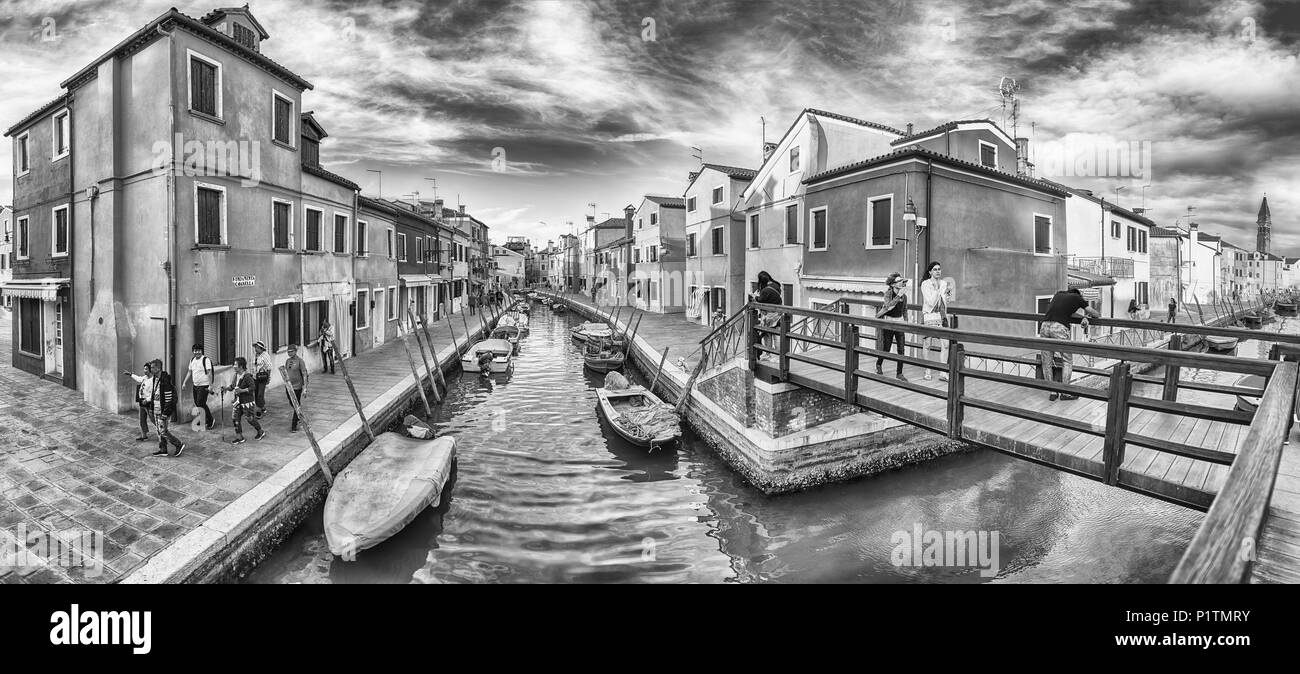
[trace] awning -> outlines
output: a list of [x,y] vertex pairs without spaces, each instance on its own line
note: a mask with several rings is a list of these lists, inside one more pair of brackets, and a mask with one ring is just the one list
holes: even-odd
[[56,301],[59,288],[69,286],[71,278],[60,278],[46,277],[45,278],[13,279],[0,285],[0,294],[11,297],[18,298],[36,299],[48,302]]
[[434,279],[426,274],[409,274],[399,276],[403,285],[410,287],[427,286],[434,284]]
[[1068,287],[1081,289],[1086,288],[1115,285],[1115,281],[1112,277],[1093,273],[1076,269],[1067,269]]
[[850,282],[839,282],[819,280],[804,280],[805,288],[824,290],[839,293],[868,294],[882,294],[886,288],[883,279],[879,282],[872,281]]

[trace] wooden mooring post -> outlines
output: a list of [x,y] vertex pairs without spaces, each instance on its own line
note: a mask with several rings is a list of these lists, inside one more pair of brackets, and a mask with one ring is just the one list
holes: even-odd
[[[410,367],[417,389],[424,406],[426,417],[432,417],[432,411],[426,395],[423,388],[422,381],[418,373],[414,357],[409,347],[408,335],[404,334],[400,338],[404,346]],[[415,330],[413,325],[410,332]]]
[[[342,371],[349,391],[355,407],[362,423],[363,427],[372,442],[376,437],[373,429],[368,421],[354,384],[351,378],[344,358],[340,356],[337,360],[338,365]],[[332,341],[335,353],[339,353],[336,342]]]
[[[412,322],[412,328],[411,332],[417,342],[417,348],[420,354],[430,381],[430,387],[436,403],[442,403],[442,397],[438,389],[434,372],[424,351],[424,345],[421,339],[420,332],[415,329],[415,318],[412,311],[410,315]],[[421,380],[417,378],[417,386],[423,387]],[[436,363],[436,354],[434,354],[434,359]]]
[[332,487],[333,479],[330,469],[324,458],[317,440],[310,426],[309,420],[302,408],[301,403],[294,395],[288,376],[287,369],[282,365],[277,369],[281,375],[287,395],[295,414],[298,418],[313,450],[328,486]]

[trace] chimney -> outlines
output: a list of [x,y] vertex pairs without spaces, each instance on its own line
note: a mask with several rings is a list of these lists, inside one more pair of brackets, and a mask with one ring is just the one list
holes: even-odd
[[1015,173],[1018,176],[1030,176],[1030,139],[1026,138],[1017,138],[1015,141]]
[[906,136],[910,136],[914,134],[913,127],[913,123],[910,122],[906,124]]
[[633,236],[633,220],[636,209],[631,205],[627,205],[624,210],[625,216],[625,236],[629,238]]
[[688,183],[693,182],[697,177],[701,173],[698,171],[689,171],[688,174]]
[[765,142],[763,145],[763,161],[766,162],[775,151],[777,147],[777,143]]
[[1198,223],[1192,222],[1189,225],[1189,234],[1190,244],[1193,248],[1199,241],[1199,228]]
[[459,215],[463,218],[466,214],[466,205],[464,204],[460,204],[459,207]]

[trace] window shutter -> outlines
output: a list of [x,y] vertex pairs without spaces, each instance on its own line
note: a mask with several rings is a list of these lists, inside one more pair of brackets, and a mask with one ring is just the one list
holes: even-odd
[[226,311],[221,316],[222,323],[221,332],[221,344],[220,359],[216,362],[227,365],[232,364],[233,360],[236,355],[236,327],[235,323],[236,313],[233,311]]
[[289,318],[288,322],[289,338],[289,343],[297,344],[301,345],[300,322],[301,305],[297,302],[289,303]]
[[890,221],[892,206],[892,199],[884,199],[873,202],[871,242],[872,246],[890,246]]
[[280,347],[280,322],[283,311],[283,305],[277,305],[273,307],[272,316],[272,335],[271,346],[272,352]]
[[193,322],[194,328],[193,344],[205,344],[204,335],[204,316],[200,315],[195,317]]

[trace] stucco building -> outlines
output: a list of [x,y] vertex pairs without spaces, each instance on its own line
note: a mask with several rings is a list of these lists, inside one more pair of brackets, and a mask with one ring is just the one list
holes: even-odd
[[686,262],[686,314],[689,319],[706,325],[710,324],[714,313],[720,311],[728,317],[746,303],[745,262],[745,216],[737,207],[745,188],[757,174],[756,170],[707,163],[688,175],[688,182],[684,195],[686,218],[685,234]]

